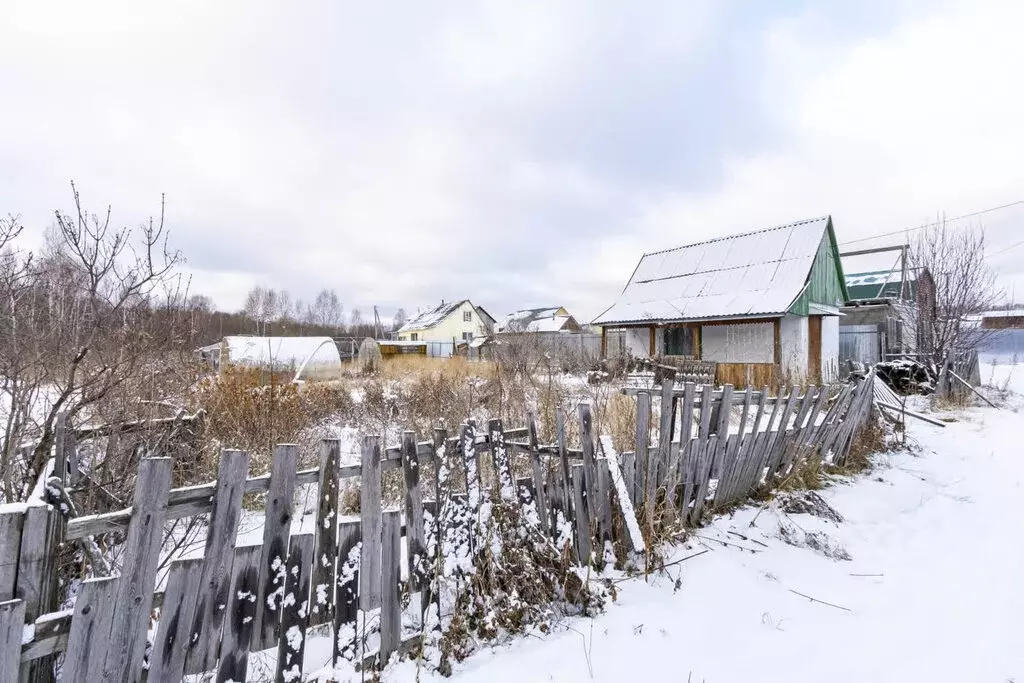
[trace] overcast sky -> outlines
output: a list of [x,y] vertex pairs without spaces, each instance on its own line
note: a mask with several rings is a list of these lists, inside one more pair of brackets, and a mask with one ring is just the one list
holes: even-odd
[[[336,288],[346,307],[417,310],[443,299],[470,298],[497,316],[521,307],[562,304],[587,321],[614,300],[643,252],[829,213],[843,242],[1024,199],[1023,3],[1014,0],[815,2],[644,1],[348,2],[7,2],[0,16],[0,213],[15,213],[36,236],[51,222],[52,209],[69,207],[69,180],[75,179],[87,204],[98,212],[111,203],[117,222],[134,225],[156,210],[165,192],[173,243],[186,255],[195,290],[209,294],[222,308],[239,309],[250,286],[262,283],[307,298],[323,287]],[[987,227],[992,254],[1024,238],[1024,205],[973,218]],[[1023,245],[991,257],[1005,286],[1024,301]],[[892,265],[884,263],[848,263],[847,270]]]

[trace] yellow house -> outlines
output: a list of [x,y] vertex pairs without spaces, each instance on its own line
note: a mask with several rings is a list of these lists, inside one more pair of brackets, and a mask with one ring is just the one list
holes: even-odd
[[481,307],[475,306],[467,299],[455,302],[443,302],[436,307],[421,314],[404,324],[398,331],[398,341],[426,342],[428,355],[433,356],[452,356],[459,344],[468,343],[474,338],[489,334],[493,328],[495,320]]

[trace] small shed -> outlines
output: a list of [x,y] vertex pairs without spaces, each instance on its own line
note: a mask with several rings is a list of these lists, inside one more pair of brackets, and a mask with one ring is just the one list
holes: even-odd
[[887,271],[876,271],[850,274],[846,276],[848,298],[841,310],[843,314],[840,323],[840,363],[851,360],[866,364],[871,364],[890,358],[908,355],[927,355],[931,353],[936,310],[934,281],[927,269],[894,269]]
[[679,357],[717,362],[716,380],[721,383],[762,386],[782,382],[830,380],[838,374],[838,310],[847,297],[832,220],[830,215],[760,230],[644,254],[617,301],[592,321],[602,328],[604,354],[624,351],[638,357]]

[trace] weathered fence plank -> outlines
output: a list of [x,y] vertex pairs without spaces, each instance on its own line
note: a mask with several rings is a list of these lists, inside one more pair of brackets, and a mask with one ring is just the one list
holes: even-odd
[[189,644],[190,628],[193,622],[203,568],[203,558],[176,560],[170,564],[158,632],[150,661],[148,683],[178,683],[182,680]]
[[361,480],[361,496],[360,509],[362,550],[360,558],[359,585],[360,606],[365,612],[380,607],[381,588],[380,584],[381,564],[382,502],[380,466],[381,445],[379,436],[368,435],[363,438],[362,451],[363,474]]
[[0,602],[0,681],[14,683],[18,682],[22,638],[25,621],[25,604],[23,600],[16,599]]
[[322,439],[321,444],[320,460],[321,474],[319,488],[315,561],[312,574],[313,602],[310,614],[310,627],[333,621],[335,572],[337,557],[338,489],[338,469],[340,453],[340,441],[336,439]]
[[412,431],[405,431],[402,438],[403,472],[406,487],[405,500],[408,575],[411,592],[420,591],[426,583],[426,530],[424,524],[423,498],[420,486],[420,470],[416,448],[416,434]]
[[290,537],[287,567],[287,580],[281,618],[278,653],[275,679],[276,683],[294,683],[301,680],[305,650],[308,601],[310,597],[310,581],[314,552],[314,534],[297,534]]
[[517,499],[516,492],[516,487],[511,470],[504,438],[502,421],[498,419],[493,419],[488,421],[488,429],[489,439],[492,446],[491,450],[492,462],[497,487],[501,500],[506,503],[513,502]]
[[169,457],[141,459],[134,496],[135,505],[124,547],[124,561],[115,590],[115,598],[110,608],[115,610],[103,668],[105,680],[131,681],[142,680],[141,666],[146,646],[146,634],[148,630],[169,490],[171,482],[172,461]]
[[675,400],[673,394],[676,374],[674,370],[665,370],[662,381],[660,406],[658,452],[655,469],[655,479],[659,487],[663,484],[669,473],[675,413]]
[[253,636],[254,621],[258,610],[259,566],[262,553],[261,546],[236,547],[232,570],[231,590],[228,601],[221,645],[220,663],[217,674],[217,683],[244,682],[247,677],[249,652]]
[[527,416],[528,440],[530,451],[530,459],[535,491],[534,498],[541,527],[546,533],[551,531],[551,525],[548,518],[548,493],[545,489],[545,473],[538,449],[538,439],[534,413],[530,412]]
[[598,526],[596,519],[597,511],[597,492],[596,469],[594,454],[594,446],[592,430],[592,417],[590,404],[580,403],[577,410],[578,414],[583,466],[583,484],[584,506],[590,515],[588,520],[591,530]]
[[280,606],[283,596],[285,580],[284,574],[292,516],[292,507],[298,458],[298,448],[291,443],[275,447],[270,479],[270,486],[266,500],[266,509],[263,542],[259,564],[259,580],[253,631],[252,649],[258,651],[272,647],[277,641],[277,631],[280,618]]
[[648,525],[653,516],[654,491],[655,481],[653,476],[649,478],[650,464],[649,448],[651,411],[650,402],[650,393],[640,391],[637,395],[637,408],[635,450],[634,503],[638,508],[642,505]]
[[332,661],[336,665],[340,658],[352,662],[358,661],[358,642],[357,631],[359,604],[358,599],[360,553],[361,521],[343,522],[339,525],[339,546],[334,641]]
[[592,532],[590,526],[590,515],[586,507],[587,503],[584,493],[584,464],[573,464],[571,478],[575,515],[575,529],[577,559],[580,564],[585,566],[590,564],[592,556],[591,549]]
[[89,681],[101,679],[107,642],[111,631],[111,624],[114,613],[116,584],[119,580],[115,577],[104,577],[85,580],[81,585],[75,604],[62,671],[62,679],[70,681]]
[[702,451],[697,480],[698,487],[690,519],[692,525],[699,525],[708,494],[713,463],[719,448],[717,434],[711,434],[706,441],[702,442]]
[[713,401],[714,389],[712,385],[704,385],[701,396],[698,436],[704,442],[710,435],[710,430],[713,408]]
[[598,537],[600,545],[601,562],[614,562],[614,553],[612,549],[612,539],[611,484],[609,470],[608,458],[599,458],[595,460],[597,483],[597,498],[593,501],[597,510],[596,514],[598,521]]
[[17,509],[0,513],[0,602],[5,602],[15,598],[15,591],[22,530],[25,513],[24,509]]
[[568,451],[566,443],[565,420],[564,412],[559,408],[556,412],[556,436],[559,459],[561,464],[562,480],[560,487],[563,495],[563,511],[566,517],[570,522],[574,520],[575,513],[572,501],[571,469],[568,457]]
[[625,470],[620,470],[617,454],[615,450],[610,436],[602,436],[600,440],[612,485],[615,491],[623,521],[630,550],[637,553],[645,551],[645,545],[630,497],[629,487],[624,475]]
[[48,609],[49,596],[51,592],[50,584],[53,576],[53,563],[54,553],[49,552],[48,540],[50,536],[51,517],[56,514],[53,508],[48,505],[33,504],[28,506],[25,511],[18,558],[17,587],[17,594],[24,601],[26,620],[32,622]]
[[380,619],[380,661],[382,665],[386,663],[393,652],[397,651],[401,642],[401,630],[400,567],[401,556],[400,537],[401,516],[399,511],[388,511],[383,514],[382,563],[382,601]]
[[213,670],[216,664],[231,576],[236,536],[241,513],[241,505],[249,464],[249,454],[243,451],[223,450],[219,461],[217,485],[210,516],[204,553],[203,571],[197,589],[200,593],[196,604],[189,642],[191,647],[186,659],[186,673],[199,673]]

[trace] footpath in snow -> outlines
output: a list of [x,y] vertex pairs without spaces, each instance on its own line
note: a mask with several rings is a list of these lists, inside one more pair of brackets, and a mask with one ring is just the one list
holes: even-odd
[[[706,548],[711,551],[669,569],[671,577],[620,582],[618,601],[596,620],[572,619],[568,630],[516,640],[513,644],[474,655],[449,680],[417,669],[415,662],[405,662],[386,671],[384,680],[477,682],[704,681],[711,683],[791,682],[1024,682],[1024,410],[1024,400],[1016,396],[1016,408],[967,410],[945,429],[919,423],[909,425],[914,449],[880,456],[872,473],[819,492],[846,519],[840,525],[808,514],[788,515],[765,510],[750,527],[757,510],[745,509],[713,523],[677,553],[680,558]],[[780,538],[780,525],[798,538],[818,530],[828,537],[825,551],[790,545]]]

